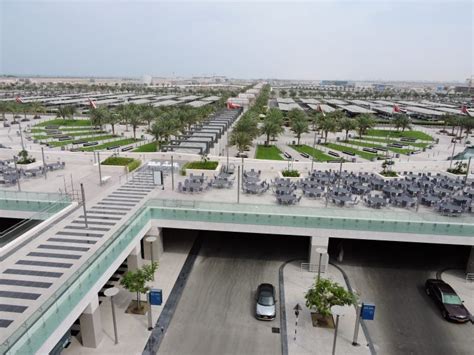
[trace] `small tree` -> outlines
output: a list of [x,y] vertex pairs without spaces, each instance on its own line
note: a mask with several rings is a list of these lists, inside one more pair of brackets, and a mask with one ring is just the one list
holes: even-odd
[[356,296],[352,293],[345,289],[337,283],[327,279],[321,278],[315,281],[314,285],[305,293],[306,305],[309,309],[317,311],[320,314],[325,317],[330,316],[331,312],[330,308],[334,305],[351,305],[356,303]]
[[137,296],[137,302],[134,311],[140,312],[142,309],[140,301],[140,293],[146,293],[150,288],[146,284],[153,279],[153,275],[158,267],[158,262],[152,262],[154,263],[143,266],[135,271],[130,271],[126,272],[120,282],[122,286],[126,289],[131,292],[135,292]]

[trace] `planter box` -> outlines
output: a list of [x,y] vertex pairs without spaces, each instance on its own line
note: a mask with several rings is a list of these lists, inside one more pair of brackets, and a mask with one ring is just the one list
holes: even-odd
[[402,176],[397,173],[398,175],[394,177],[387,177],[377,172],[375,172],[375,176],[376,175],[381,178],[388,181],[395,179],[401,178]]
[[465,172],[461,174],[456,174],[446,171],[447,172],[443,172],[441,173],[451,178],[457,179],[458,178],[463,178],[467,175],[466,174]]
[[38,160],[32,163],[26,164],[21,164],[17,163],[17,167],[20,169],[26,170],[42,168],[43,166],[43,161],[38,161]]
[[311,312],[311,316],[312,322],[313,327],[328,328],[335,328],[335,324],[334,320],[332,316],[326,316],[328,317],[323,316],[319,313]]
[[281,178],[286,179],[290,179],[290,181],[294,182],[298,182],[302,177],[300,171],[300,176],[298,177],[287,177],[283,176],[283,175],[281,171],[278,171],[278,177]]
[[190,175],[191,174],[196,175],[200,175],[204,174],[204,176],[211,178],[215,176],[216,175],[218,175],[222,167],[222,165],[223,164],[219,163],[216,168],[217,169],[212,170],[206,169],[194,169],[186,168],[186,174],[185,174],[188,178]]

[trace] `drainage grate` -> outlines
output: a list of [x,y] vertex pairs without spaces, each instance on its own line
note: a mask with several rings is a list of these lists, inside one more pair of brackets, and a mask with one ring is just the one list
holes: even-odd
[[279,334],[280,332],[280,328],[278,327],[272,327],[272,333],[276,333]]

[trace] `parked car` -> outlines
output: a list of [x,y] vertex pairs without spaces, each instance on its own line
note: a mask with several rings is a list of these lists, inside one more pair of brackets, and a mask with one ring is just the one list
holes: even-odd
[[256,318],[260,320],[271,320],[275,319],[276,315],[276,308],[275,303],[276,305],[275,294],[275,289],[273,285],[267,283],[263,283],[258,286],[256,294]]
[[465,307],[461,299],[450,285],[441,280],[435,279],[428,279],[425,284],[425,290],[428,296],[432,298],[441,311],[443,317],[447,320],[464,323],[470,320],[471,316],[469,312]]

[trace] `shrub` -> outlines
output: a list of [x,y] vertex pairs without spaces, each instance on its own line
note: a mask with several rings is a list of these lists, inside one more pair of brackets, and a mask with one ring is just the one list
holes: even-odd
[[305,293],[306,305],[309,309],[316,311],[323,316],[331,316],[331,307],[334,305],[352,305],[356,303],[356,298],[354,294],[345,289],[337,283],[327,279],[321,278],[315,281],[314,285]]
[[455,167],[453,168],[447,169],[448,172],[459,175],[465,175],[467,172],[467,163],[463,163],[462,161],[459,161],[455,163]]
[[28,152],[25,150],[23,150],[19,152],[19,158],[17,162],[17,164],[29,164],[34,162],[37,160],[33,157],[29,156]]
[[208,160],[204,161],[195,161],[186,163],[184,169],[197,169],[210,170],[214,170],[217,168],[218,164],[218,162],[216,161],[211,161]]
[[122,166],[126,166],[129,172],[130,172],[136,169],[141,165],[141,161],[137,159],[122,157],[115,156],[111,156],[102,162],[101,165],[109,165]]
[[299,177],[300,175],[299,171],[298,170],[294,170],[286,169],[282,171],[282,175],[285,177]]

